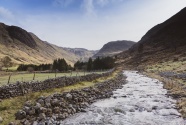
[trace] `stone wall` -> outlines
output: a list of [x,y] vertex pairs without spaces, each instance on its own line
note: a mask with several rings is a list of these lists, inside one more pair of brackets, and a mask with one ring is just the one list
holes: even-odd
[[26,125],[57,125],[66,118],[76,113],[81,112],[85,112],[87,107],[94,102],[99,99],[109,98],[113,95],[113,91],[119,88],[122,88],[122,85],[126,83],[126,79],[123,74],[118,74],[115,78],[99,83],[96,84],[92,87],[82,88],[84,89],[78,90],[73,90],[69,92],[59,93],[44,97],[44,96],[39,97],[33,104],[29,101],[26,102],[22,109],[18,111],[15,115],[17,120],[20,120],[21,124]]
[[32,82],[34,81],[26,82],[17,82],[16,84],[12,84],[6,85],[0,87],[0,99],[10,98],[11,97],[22,96],[28,93],[41,91],[44,90],[55,88],[58,88],[75,84],[75,83],[85,81],[92,81],[98,78],[108,76],[114,71],[114,69],[105,73],[99,74],[89,74],[84,76],[72,77],[61,77],[53,79],[48,79],[44,81],[40,82]]

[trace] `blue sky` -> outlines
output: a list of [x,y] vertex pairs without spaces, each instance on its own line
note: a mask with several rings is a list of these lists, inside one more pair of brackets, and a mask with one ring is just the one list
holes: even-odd
[[175,14],[179,11],[186,6],[186,0],[0,0],[0,22],[10,25],[14,25],[19,26],[28,31],[36,34],[40,38],[51,43],[64,47],[80,47],[89,49],[94,50],[100,49],[104,44],[110,41],[119,40],[130,40],[138,42],[141,38],[149,29],[158,24],[161,23]]

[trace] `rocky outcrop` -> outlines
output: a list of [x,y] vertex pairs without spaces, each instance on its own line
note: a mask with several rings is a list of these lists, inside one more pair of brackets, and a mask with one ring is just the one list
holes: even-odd
[[122,73],[118,75],[118,76],[113,79],[101,83],[97,83],[95,86],[91,87],[84,88],[80,90],[74,90],[60,94],[56,94],[45,97],[41,97],[37,99],[35,103],[33,105],[30,101],[26,102],[22,109],[18,111],[15,115],[17,119],[21,121],[21,124],[27,125],[31,125],[31,124],[35,125],[40,124],[60,124],[60,120],[61,121],[70,116],[78,112],[85,112],[87,107],[98,99],[109,98],[113,94],[112,91],[121,87],[125,82],[125,78]]
[[13,97],[20,96],[24,95],[28,93],[37,92],[45,90],[54,88],[58,88],[71,85],[76,83],[78,82],[87,81],[91,81],[101,77],[109,76],[114,70],[114,69],[105,73],[99,74],[91,74],[83,76],[77,77],[61,77],[53,79],[49,79],[41,82],[18,82],[15,84],[11,84],[3,86],[0,87],[0,99],[3,99]]

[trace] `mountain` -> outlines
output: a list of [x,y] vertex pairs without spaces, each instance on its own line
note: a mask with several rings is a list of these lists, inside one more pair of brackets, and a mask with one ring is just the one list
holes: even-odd
[[173,16],[169,19],[162,23],[157,25],[148,31],[137,44],[133,45],[129,50],[118,55],[118,64],[122,63],[134,66],[144,65],[147,64],[151,64],[160,61],[165,61],[181,58],[186,56],[186,7],[179,12]]
[[99,57],[112,56],[124,51],[129,49],[131,46],[135,44],[135,42],[123,40],[119,41],[115,41],[109,42],[102,47],[98,52],[99,53],[96,53],[93,57],[95,58],[99,56]]
[[71,65],[81,58],[84,58],[85,54],[85,58],[92,57],[93,53],[91,56],[92,51],[87,51],[89,50],[84,51],[84,54],[80,55],[78,54],[80,53],[74,53],[72,48],[71,51],[66,50],[66,48],[60,47],[49,43],[38,38],[35,34],[27,32],[27,31],[19,27],[15,26],[9,26],[2,23],[0,23],[0,58],[3,58],[4,56],[8,56],[12,59],[15,64],[19,64],[23,63],[28,64],[35,64],[48,63],[52,63],[53,60],[57,58],[63,58]]
[[98,52],[99,51],[93,50],[89,50],[82,48],[64,48],[65,50],[70,52],[71,53],[75,54],[79,59],[83,61],[87,61],[87,60]]

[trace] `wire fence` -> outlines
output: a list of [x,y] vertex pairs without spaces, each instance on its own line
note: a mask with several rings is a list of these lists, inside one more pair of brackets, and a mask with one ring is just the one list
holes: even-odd
[[54,73],[56,72],[51,73],[45,72],[26,73],[14,73],[9,75],[1,76],[0,77],[0,86],[4,85],[9,84],[15,83],[19,81],[20,82],[37,81],[43,81],[47,79],[51,79],[59,77],[65,77],[63,76],[67,77],[78,76],[82,76],[94,73],[99,74],[109,71],[111,70],[95,70],[93,71],[75,71],[65,72],[61,73],[59,72]]

